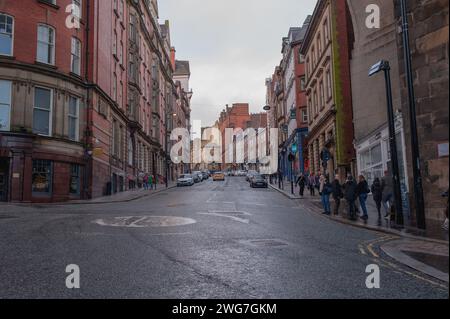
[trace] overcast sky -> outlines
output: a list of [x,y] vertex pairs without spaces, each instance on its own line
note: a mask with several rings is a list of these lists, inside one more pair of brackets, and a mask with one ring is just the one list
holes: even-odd
[[159,0],[160,22],[169,19],[171,28],[171,41],[177,52],[177,59],[191,61],[191,86],[194,92],[192,103],[192,119],[202,120],[202,126],[212,125],[226,104],[248,102],[252,112],[260,112],[265,104],[265,79],[271,75],[281,59],[281,49],[282,37],[287,36],[289,27],[302,25],[307,15],[312,14],[316,1],[312,0]]

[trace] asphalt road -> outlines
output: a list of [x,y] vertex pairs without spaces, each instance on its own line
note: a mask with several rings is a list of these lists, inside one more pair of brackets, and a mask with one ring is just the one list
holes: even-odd
[[[224,182],[209,181],[190,187],[170,190],[131,202],[96,205],[44,206],[24,207],[0,205],[0,298],[251,298],[448,298],[448,287],[442,284],[395,263],[377,249],[377,244],[385,240],[385,235],[337,223],[321,216],[271,190],[250,188],[243,178],[229,178]],[[381,289],[366,288],[366,266],[376,263],[380,268]],[[66,267],[71,263],[80,267],[80,289],[66,289]]]

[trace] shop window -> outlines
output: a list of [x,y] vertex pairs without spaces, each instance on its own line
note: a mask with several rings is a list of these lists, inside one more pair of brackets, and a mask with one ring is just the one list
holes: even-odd
[[39,194],[50,195],[52,192],[52,162],[48,160],[33,160],[32,175],[32,190],[33,194]]

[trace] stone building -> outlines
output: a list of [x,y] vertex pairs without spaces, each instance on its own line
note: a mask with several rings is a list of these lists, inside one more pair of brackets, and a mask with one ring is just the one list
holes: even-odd
[[[318,0],[304,39],[301,50],[305,58],[306,70],[306,90],[309,120],[309,128],[308,143],[311,172],[316,174],[325,171],[332,174],[336,172],[343,176],[349,173],[354,173],[356,164],[353,143],[353,124],[349,56],[349,44],[352,40],[353,36],[347,4],[345,0]],[[326,153],[330,154],[330,160],[324,165],[320,155]]]
[[406,200],[404,210],[408,210],[407,198],[409,189],[408,178],[409,174],[406,165],[405,139],[400,91],[399,63],[398,62],[396,37],[397,33],[397,21],[394,16],[394,2],[390,0],[382,0],[377,2],[381,13],[380,28],[367,28],[366,23],[368,15],[366,8],[374,2],[366,0],[347,1],[352,21],[352,28],[354,32],[354,41],[350,43],[351,51],[350,63],[352,90],[354,130],[357,161],[357,173],[364,175],[370,185],[376,177],[381,178],[386,170],[391,172],[390,161],[389,131],[387,120],[387,106],[385,80],[382,73],[373,77],[368,76],[370,67],[379,61],[384,60],[390,62],[393,100],[393,108],[396,113],[396,136],[398,147],[399,166],[401,170],[400,174],[404,199]]
[[[440,225],[444,218],[446,200],[440,196],[442,192],[447,190],[449,186],[449,64],[449,1],[433,0],[427,1],[409,0],[407,10],[410,33],[410,43],[416,107],[416,117],[418,129],[418,143],[420,154],[420,165],[424,192],[425,214],[427,229],[431,230]],[[412,172],[410,112],[405,75],[402,33],[398,33],[397,38],[400,79],[401,102],[404,119],[405,134],[407,157],[407,171]],[[410,201],[412,208],[413,218],[416,217],[414,183],[412,173],[408,175],[410,190]],[[395,9],[395,16],[400,26],[400,9],[397,3]]]

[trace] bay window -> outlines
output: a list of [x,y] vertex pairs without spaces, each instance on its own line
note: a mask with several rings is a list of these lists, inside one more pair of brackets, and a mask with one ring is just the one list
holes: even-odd
[[0,55],[12,56],[13,54],[13,37],[14,21],[12,17],[8,15],[1,13],[0,14]]
[[53,28],[46,25],[38,25],[38,29],[37,52],[37,61],[43,63],[53,65],[55,64],[55,31]]
[[53,93],[51,89],[36,87],[35,90],[34,104],[33,115],[33,132],[36,134],[51,136],[52,113]]
[[6,81],[0,80],[0,131],[9,131],[10,129],[11,106],[11,95],[12,91],[11,88],[12,86],[10,81]]

